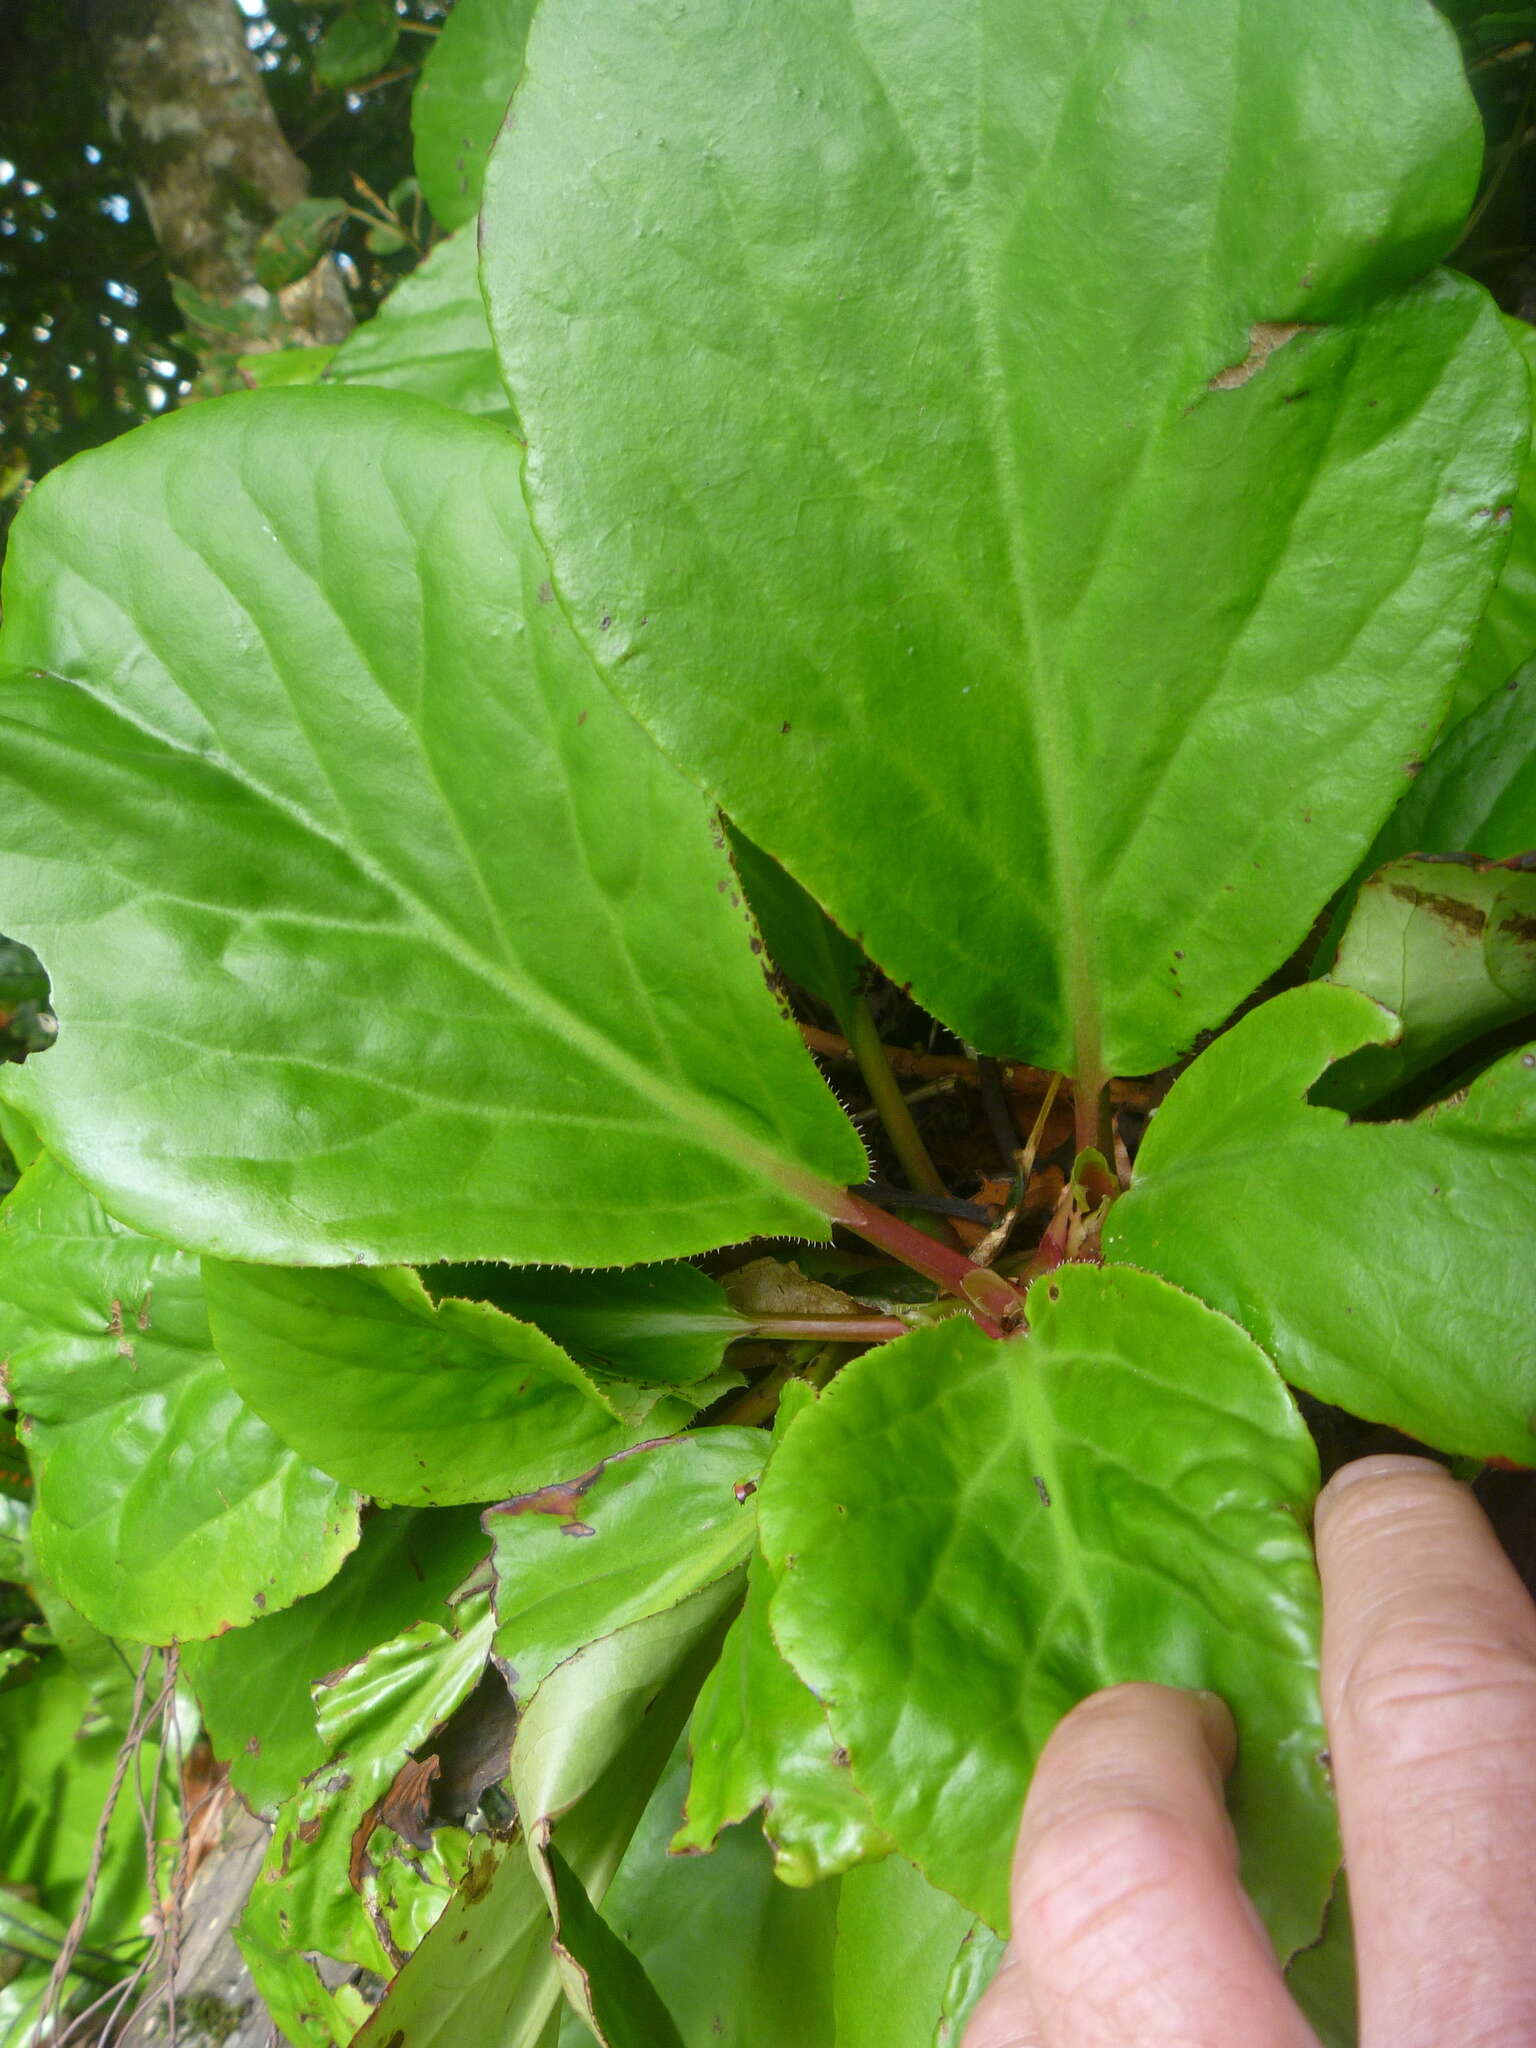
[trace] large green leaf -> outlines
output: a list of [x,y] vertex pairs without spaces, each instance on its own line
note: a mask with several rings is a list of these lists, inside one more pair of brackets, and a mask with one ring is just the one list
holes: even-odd
[[[767,1846],[756,1826],[731,1828],[709,1856],[671,1856],[667,1847],[679,1824],[688,1768],[685,1755],[679,1755],[658,1787],[603,1901],[603,1915],[642,1963],[689,2048],[833,2048],[831,1983],[840,1891],[835,1882],[796,1892],[776,1882]],[[562,2048],[590,2040],[573,2017],[562,2037]],[[908,2048],[908,2044],[881,2034],[885,2048]],[[928,2038],[910,2048],[931,2048]]]
[[523,54],[535,0],[456,0],[423,70],[412,103],[415,163],[424,195],[438,220],[451,229],[473,220],[478,209],[485,160],[523,70]]
[[[1510,545],[1457,684],[1451,715],[1460,716],[1473,710],[1536,653],[1536,437],[1533,433],[1513,500],[1495,513],[1510,523]],[[1506,318],[1506,332],[1526,363],[1528,374],[1536,373],[1536,329],[1522,319]]]
[[761,1431],[714,1427],[693,1435],[637,1446],[594,1469],[489,1509],[483,1519],[494,1545],[497,1656],[517,1699],[526,1701],[573,1652],[617,1629],[670,1609],[705,1587],[738,1573],[754,1547],[756,1523],[751,1501],[769,1444]]
[[1312,1100],[1351,1111],[1382,1100],[1479,1037],[1536,1012],[1536,875],[1474,858],[1396,860],[1374,874],[1358,893],[1328,976],[1332,981],[1363,991],[1401,1019],[1401,1035],[1389,1045],[1369,1046],[1332,1067],[1312,1091]]
[[0,1210],[0,1289],[10,1400],[18,1409],[38,1486],[32,1536],[40,1566],[65,1597],[105,1634],[155,1642],[210,1636],[282,1607],[326,1583],[358,1540],[357,1496],[296,1454],[242,1403],[211,1346],[196,1259],[118,1225],[59,1163],[44,1157],[31,1167]]
[[1448,1450],[1536,1463],[1536,1354],[1528,1340],[1536,1299],[1536,1048],[1511,1053],[1474,1082],[1465,1096],[1407,1123],[1351,1124],[1339,1110],[1311,1105],[1307,1093],[1332,1060],[1393,1037],[1394,1019],[1354,989],[1315,983],[1262,1005],[1200,1056],[1160,1107],[1139,1153],[1133,1187],[1112,1208],[1103,1236],[1107,1255],[1158,1271],[1235,1317],[1265,1347],[1287,1379],[1333,1404]]
[[847,1755],[835,1744],[824,1709],[781,1655],[770,1632],[768,1613],[775,1582],[761,1554],[750,1563],[747,1600],[700,1695],[691,1730],[692,1771],[683,1823],[672,1846],[677,1851],[712,1851],[722,1831],[761,1809],[763,1831],[773,1852],[776,1875],[786,1884],[805,1888],[886,1853],[891,1846],[850,1775]]
[[608,698],[554,606],[520,502],[515,446],[502,431],[398,392],[296,389],[211,401],[145,428],[58,471],[33,494],[10,539],[3,652],[18,670],[0,690],[0,906],[50,969],[62,1035],[52,1052],[4,1075],[4,1090],[118,1215],[196,1250],[285,1264],[482,1257],[623,1264],[753,1235],[822,1227],[803,1197],[778,1189],[803,1164],[839,1181],[863,1176],[864,1151],[763,985],[703,803]]
[[1411,283],[1452,240],[1476,183],[1481,132],[1449,28],[1417,0],[1154,1],[1146,7],[798,0],[543,0],[530,35],[528,72],[487,171],[481,258],[492,328],[527,439],[526,484],[564,602],[614,687],[664,744],[893,976],[971,1041],[1089,1076],[1154,1069],[1216,1022],[1301,940],[1320,903],[1354,866],[1439,717],[1508,538],[1501,521],[1528,437],[1526,374],[1485,295],[1447,273]]
[[419,393],[464,412],[511,424],[512,414],[492,346],[478,280],[478,253],[472,228],[446,238],[396,286],[378,313],[358,327],[334,354],[326,371],[326,382],[373,385]]
[[728,1342],[754,1334],[755,1324],[734,1309],[720,1285],[690,1264],[678,1263],[594,1272],[490,1265],[429,1269],[422,1278],[434,1296],[485,1300],[542,1330],[581,1363],[591,1369],[649,1385],[687,1385],[718,1372]]
[[202,1268],[214,1343],[238,1392],[277,1434],[323,1469],[387,1503],[426,1507],[497,1499],[608,1455],[629,1439],[625,1428],[587,1374],[541,1331],[483,1303],[450,1300],[435,1305],[413,1271],[280,1269],[206,1260]]
[[379,1512],[364,1522],[358,1548],[328,1585],[276,1614],[209,1641],[186,1645],[181,1667],[195,1691],[210,1738],[242,1797],[254,1809],[270,1811],[326,1762],[310,1688],[421,1620],[448,1624],[442,1604],[486,1553],[487,1544],[476,1514],[464,1510]]
[[793,1422],[759,1494],[763,1545],[782,1578],[770,1612],[779,1646],[820,1697],[877,1819],[925,1874],[1000,1929],[1006,1926],[1008,1870],[1018,1815],[1035,1757],[1064,1711],[1102,1685],[1136,1679],[1218,1690],[1231,1704],[1241,1732],[1241,1763],[1229,1789],[1247,1882],[1283,1956],[1316,1937],[1337,1856],[1316,1683],[1318,1593],[1305,1524],[1318,1477],[1313,1442],[1270,1364],[1234,1324],[1146,1273],[1068,1265],[1030,1289],[1030,1335],[996,1342],[958,1317],[862,1356]]

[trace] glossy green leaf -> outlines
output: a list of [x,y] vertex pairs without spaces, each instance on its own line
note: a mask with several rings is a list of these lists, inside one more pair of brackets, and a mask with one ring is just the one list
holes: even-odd
[[327,1761],[328,1751],[319,1734],[310,1688],[420,1621],[448,1625],[443,1603],[485,1555],[488,1546],[477,1515],[462,1509],[442,1512],[404,1511],[374,1514],[364,1522],[358,1547],[329,1584],[283,1611],[214,1639],[184,1647],[181,1667],[197,1697],[207,1732],[237,1791],[254,1810],[272,1810]]
[[703,803],[609,699],[564,625],[521,507],[515,444],[501,431],[398,392],[314,389],[246,394],[189,408],[65,466],[35,490],[10,537],[3,653],[19,670],[0,690],[0,765],[10,789],[0,827],[0,902],[28,907],[12,924],[49,967],[62,1028],[58,1046],[0,1082],[58,1150],[126,1221],[210,1253],[298,1265],[488,1257],[622,1265],[745,1237],[824,1228],[803,1193],[805,1167],[841,1182],[863,1175],[864,1150],[762,983]]
[[[1510,546],[1458,680],[1451,714],[1455,719],[1470,713],[1536,653],[1536,437],[1533,433],[1515,492],[1507,505],[1496,509],[1495,517],[1509,521]],[[1527,366],[1528,375],[1536,374],[1536,329],[1522,319],[1508,317],[1504,329]]]
[[[964,2020],[983,1983],[963,2005],[955,2002],[954,1989],[964,1998],[970,1986],[956,1984],[960,1975],[988,1978],[997,1940],[963,1905],[931,1885],[905,1858],[893,1856],[847,1874],[838,1904],[835,1967],[837,2048],[959,2048]],[[980,1959],[981,1970],[963,1968]]]
[[492,345],[478,282],[478,256],[474,231],[470,227],[443,240],[394,289],[378,313],[358,327],[334,355],[326,372],[327,382],[373,385],[419,393],[461,411],[511,425],[512,414]]
[[1334,1065],[1312,1091],[1311,1101],[1351,1111],[1378,1102],[1482,1035],[1536,1012],[1536,874],[1477,860],[1401,859],[1380,869],[1358,893],[1328,979],[1361,991],[1398,1015],[1403,1029],[1393,1044],[1368,1047]]
[[1007,1925],[1007,1867],[1033,1759],[1063,1712],[1104,1684],[1141,1679],[1220,1691],[1239,1722],[1241,1763],[1228,1788],[1248,1885],[1283,1956],[1315,1937],[1338,1856],[1316,1688],[1318,1592],[1305,1525],[1318,1476],[1313,1442],[1271,1365],[1234,1324],[1148,1274],[1070,1265],[1036,1282],[1029,1294],[1030,1335],[999,1343],[958,1317],[856,1359],[786,1433],[759,1494],[763,1546],[781,1578],[770,1612],[778,1645],[821,1700],[877,1820],[926,1875],[1001,1930]]
[[865,957],[794,878],[740,832],[731,833],[733,859],[770,958],[787,978],[829,1005],[845,1032],[851,1037],[853,1014],[866,968]]
[[491,1508],[482,1519],[494,1546],[497,1657],[518,1700],[531,1698],[555,1667],[585,1644],[651,1615],[658,1614],[740,1570],[756,1541],[753,1496],[769,1443],[759,1430],[715,1428],[622,1452],[592,1470]]
[[321,87],[342,91],[376,74],[389,62],[399,40],[400,28],[391,0],[351,0],[348,10],[328,26],[315,51],[313,65],[315,80]]
[[[762,1833],[753,1825],[728,1829],[711,1855],[680,1857],[667,1852],[679,1824],[688,1772],[686,1754],[678,1754],[658,1787],[603,1901],[603,1915],[641,1962],[689,2048],[834,2048],[832,2009],[833,1950],[839,1905],[838,1883],[792,1891],[776,1881]],[[561,2048],[575,2048],[591,2038],[571,2016]],[[886,2035],[881,2048],[906,2048]]]
[[692,1770],[683,1825],[672,1844],[674,1851],[712,1851],[722,1830],[761,1809],[763,1830],[773,1852],[776,1876],[787,1885],[810,1886],[888,1852],[891,1846],[853,1781],[846,1754],[834,1742],[824,1709],[781,1655],[770,1633],[768,1611],[775,1581],[760,1553],[751,1560],[746,1604],[731,1628],[720,1661],[703,1687],[691,1727]]
[[721,1287],[694,1266],[678,1263],[593,1272],[489,1265],[429,1269],[421,1276],[435,1298],[460,1297],[487,1301],[543,1331],[585,1367],[652,1386],[685,1385],[717,1372],[729,1341],[752,1334],[753,1325],[734,1310]]
[[0,1305],[4,1311],[10,1400],[18,1407],[38,1489],[32,1536],[40,1566],[61,1593],[106,1635],[157,1642],[209,1636],[286,1605],[326,1583],[358,1540],[357,1496],[297,1455],[242,1403],[212,1348],[195,1258],[122,1227],[57,1162],[44,1157],[30,1169],[0,1210]]
[[522,74],[524,47],[535,0],[457,0],[425,64],[412,104],[416,172],[433,214],[445,227],[456,228],[473,220],[478,210],[485,160]]
[[1255,11],[1230,0],[1108,10],[1091,0],[1040,8],[776,5],[660,0],[543,0],[530,35],[528,73],[487,172],[481,262],[493,332],[528,443],[526,485],[569,614],[620,696],[756,842],[782,861],[878,963],[968,1040],[1082,1074],[1148,1072],[1221,1020],[1301,939],[1322,901],[1352,870],[1437,721],[1508,538],[1493,513],[1511,495],[1530,429],[1526,376],[1486,296],[1447,273],[1412,282],[1454,239],[1476,183],[1481,135],[1449,28],[1416,0],[1281,0]]
[[429,1853],[406,1848],[374,1811],[401,1769],[470,1693],[484,1672],[492,1632],[488,1604],[482,1597],[459,1608],[452,1627],[420,1621],[313,1689],[322,1744],[334,1761],[321,1767],[279,1811],[270,1849],[235,1933],[260,1987],[265,1971],[291,1951],[314,1952],[388,1974],[399,1962],[384,1947],[384,1937],[404,1951],[414,1947],[441,1911],[461,1874],[466,1836],[453,1829],[446,1854],[435,1836]]
[[435,1305],[413,1271],[282,1269],[206,1260],[202,1271],[214,1343],[236,1390],[279,1436],[324,1470],[384,1502],[421,1507],[493,1500],[609,1454],[628,1440],[625,1428],[589,1377],[542,1332],[483,1303],[449,1300]]
[[1536,848],[1536,665],[1534,661],[1509,680],[1443,740],[1379,837],[1371,857],[1375,866],[1408,852],[1474,852],[1493,859],[1508,858]]
[[1536,1047],[1512,1053],[1479,1077],[1464,1096],[1408,1123],[1350,1124],[1338,1110],[1311,1105],[1307,1094],[1334,1059],[1392,1038],[1395,1020],[1356,990],[1316,983],[1265,1003],[1207,1049],[1179,1081],[1153,1120],[1138,1156],[1133,1187],[1113,1206],[1104,1231],[1106,1255],[1163,1273],[1243,1323],[1292,1383],[1351,1412],[1450,1451],[1536,1463],[1536,1353],[1528,1338],[1536,1308]]

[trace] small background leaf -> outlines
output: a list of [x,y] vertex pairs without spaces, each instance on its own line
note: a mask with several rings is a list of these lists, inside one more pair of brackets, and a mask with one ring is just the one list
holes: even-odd
[[523,70],[525,42],[535,0],[456,0],[425,66],[412,103],[416,171],[436,219],[453,229],[474,219],[478,210],[485,160]]
[[373,385],[414,392],[464,412],[511,426],[514,418],[492,346],[478,279],[478,254],[473,230],[467,228],[441,241],[393,290],[376,315],[358,327],[332,356],[326,375],[329,383]]
[[[350,212],[347,202],[339,199],[306,198],[284,212],[258,240],[253,254],[258,281],[269,291],[276,292],[305,276],[333,245],[338,231]],[[338,22],[328,34],[342,27]]]
[[347,11],[328,26],[315,52],[313,67],[316,83],[332,90],[343,90],[375,75],[389,62],[399,40],[400,22],[389,0],[348,0]]

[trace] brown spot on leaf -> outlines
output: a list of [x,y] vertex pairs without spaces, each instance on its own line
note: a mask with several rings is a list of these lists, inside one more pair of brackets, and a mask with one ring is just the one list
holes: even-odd
[[1270,357],[1300,333],[1307,331],[1308,323],[1256,322],[1249,329],[1250,344],[1247,354],[1242,361],[1222,369],[1209,379],[1209,388],[1216,391],[1232,390],[1249,382],[1267,363]]
[[539,603],[547,605],[553,602],[553,591],[548,581],[544,581],[538,586],[537,597]]
[[1409,883],[1393,882],[1388,885],[1389,893],[1474,937],[1481,936],[1487,926],[1487,913],[1483,908],[1444,893],[1421,890]]

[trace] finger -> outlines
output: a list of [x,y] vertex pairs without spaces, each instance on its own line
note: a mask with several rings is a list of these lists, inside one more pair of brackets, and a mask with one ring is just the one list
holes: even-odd
[[1219,1701],[1152,1685],[1127,1685],[1095,1695],[1067,1716],[1044,1749],[1026,1805],[1013,1875],[1014,1940],[1042,2048],[1126,2048],[1126,2043],[1177,2043],[1183,2048],[1315,2048],[1315,2039],[1288,1998],[1268,1939],[1238,1880],[1236,1843],[1222,1801],[1222,1780],[1235,1748],[1229,1715]]
[[1004,1952],[996,1974],[968,2024],[962,2048],[1045,2048],[1016,1949],[1011,1942]]
[[1362,2041],[1374,2048],[1437,2048],[1536,2040],[1536,1612],[1469,1491],[1428,1461],[1391,1457],[1364,1460],[1338,1474],[1318,1502],[1317,1536],[1324,1590],[1323,1697],[1346,1852],[1362,1991]]

